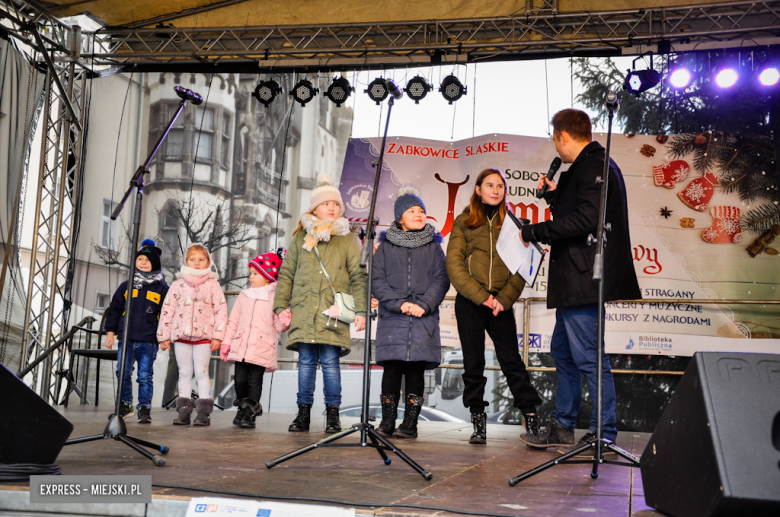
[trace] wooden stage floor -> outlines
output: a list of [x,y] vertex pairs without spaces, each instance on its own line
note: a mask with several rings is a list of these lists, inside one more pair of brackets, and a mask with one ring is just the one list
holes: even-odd
[[[559,455],[555,452],[531,451],[517,439],[521,426],[489,425],[487,446],[468,445],[471,425],[422,421],[418,440],[394,440],[395,444],[434,475],[429,483],[391,453],[392,465],[386,467],[375,450],[356,448],[321,448],[268,470],[264,462],[324,438],[322,415],[313,418],[311,433],[290,434],[286,430],[293,415],[266,414],[258,418],[256,430],[241,430],[230,425],[235,413],[215,410],[210,427],[173,426],[174,411],[152,409],[152,425],[139,425],[135,416],[128,418],[128,434],[171,447],[166,466],[159,468],[124,444],[111,440],[66,446],[57,459],[62,474],[150,474],[155,484],[190,486],[195,490],[154,488],[155,497],[185,497],[220,496],[196,490],[208,489],[256,494],[259,500],[271,495],[315,497],[378,505],[374,508],[357,508],[358,514],[390,516],[446,516],[455,514],[407,508],[380,508],[386,504],[412,504],[527,517],[554,516],[647,517],[661,515],[645,505],[639,469],[602,464],[598,480],[590,479],[590,465],[558,465],[511,488],[506,480]],[[61,413],[75,425],[71,438],[102,433],[109,407],[64,409]],[[639,457],[650,435],[621,433],[617,444]],[[343,418],[344,429],[358,420]],[[339,442],[357,441],[357,433]],[[13,487],[8,483],[0,483],[0,489]]]

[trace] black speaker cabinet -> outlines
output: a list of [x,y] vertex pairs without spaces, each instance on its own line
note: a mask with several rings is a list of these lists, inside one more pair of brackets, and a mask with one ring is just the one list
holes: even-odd
[[780,516],[780,355],[768,354],[707,352],[694,355],[642,456],[640,463],[646,502],[649,506],[676,517],[692,517],[737,516],[741,517]]
[[0,363],[0,393],[2,397],[0,421],[0,463],[7,464],[23,463],[38,464],[53,464],[73,429],[73,425],[29,388],[3,365]]

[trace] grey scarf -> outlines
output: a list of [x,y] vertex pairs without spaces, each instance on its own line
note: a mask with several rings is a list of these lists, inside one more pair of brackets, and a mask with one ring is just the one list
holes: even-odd
[[133,289],[141,289],[148,285],[157,281],[163,281],[163,275],[161,270],[146,272],[136,269],[134,273],[133,282]]
[[406,248],[416,248],[424,246],[433,241],[436,231],[434,227],[429,223],[420,231],[404,231],[394,222],[386,232],[386,237],[388,241],[395,245]]

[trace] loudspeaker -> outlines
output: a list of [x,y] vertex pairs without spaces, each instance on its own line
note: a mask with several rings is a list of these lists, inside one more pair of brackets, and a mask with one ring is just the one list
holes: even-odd
[[700,352],[695,354],[677,387],[641,458],[640,464],[646,503],[653,508],[676,517],[751,516],[780,515],[780,355],[749,353]]
[[73,429],[73,425],[29,388],[2,364],[0,364],[0,395],[3,399],[0,407],[0,463],[9,464],[21,463],[40,464],[53,464]]

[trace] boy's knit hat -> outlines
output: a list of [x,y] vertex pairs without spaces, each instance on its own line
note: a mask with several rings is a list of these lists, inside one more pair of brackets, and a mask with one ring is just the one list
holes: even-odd
[[427,213],[425,206],[421,198],[421,194],[419,190],[413,186],[407,185],[399,189],[397,198],[394,204],[394,211],[395,221],[399,221],[406,210],[415,206],[421,207],[423,211]]
[[146,239],[142,242],[140,250],[136,254],[135,259],[142,255],[148,258],[152,265],[152,271],[156,271],[161,270],[161,258],[162,250],[155,245],[155,241],[150,239]]
[[270,282],[277,282],[282,262],[287,250],[283,248],[279,248],[275,253],[271,252],[256,256],[255,258],[249,261],[249,266],[253,268]]
[[308,211],[312,213],[317,206],[328,201],[336,201],[340,207],[340,216],[344,213],[345,209],[341,194],[337,187],[334,186],[332,178],[329,175],[323,174],[317,178],[317,185],[312,191],[310,205]]

